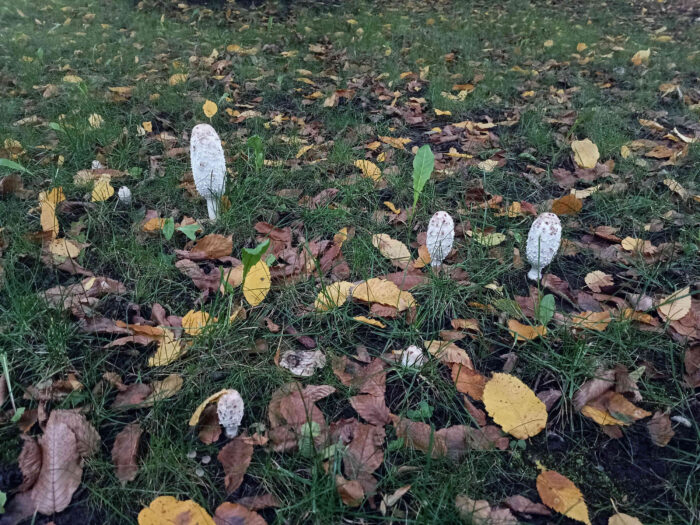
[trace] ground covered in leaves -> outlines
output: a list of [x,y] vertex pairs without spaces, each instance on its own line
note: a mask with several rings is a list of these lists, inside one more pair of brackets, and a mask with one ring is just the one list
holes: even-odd
[[[16,1],[0,4],[0,346],[3,368],[0,383],[0,523],[495,523],[700,524],[700,388],[699,216],[700,116],[698,7],[685,1],[531,2],[291,2],[261,6],[154,1]],[[190,131],[203,121],[215,126],[224,144],[229,175],[218,221],[211,222],[193,183],[189,155]],[[539,284],[526,279],[525,242],[535,215],[552,210],[562,221],[562,247]],[[431,266],[425,238],[430,217],[442,209],[455,219],[455,243],[443,266]],[[414,191],[414,174],[428,173],[417,152],[429,146],[435,167],[422,191]],[[258,263],[244,273],[242,261],[269,242]],[[236,427],[234,389],[245,403],[240,428]]]

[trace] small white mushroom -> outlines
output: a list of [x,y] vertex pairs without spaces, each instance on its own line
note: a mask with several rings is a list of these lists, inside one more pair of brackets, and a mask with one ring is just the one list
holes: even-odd
[[527,241],[526,252],[527,259],[532,266],[527,275],[529,279],[537,281],[542,278],[542,270],[552,261],[560,246],[562,229],[560,221],[557,215],[552,213],[543,213],[536,218],[530,229]]
[[125,186],[121,186],[118,191],[118,197],[120,202],[125,205],[130,205],[132,202],[132,194],[129,188]]
[[414,345],[411,345],[402,352],[401,357],[401,362],[402,366],[407,367],[413,367],[420,368],[424,365],[427,360],[421,349]]
[[219,202],[225,190],[226,167],[224,154],[220,138],[212,126],[208,124],[199,124],[192,129],[190,145],[191,164],[195,186],[200,195],[206,199],[209,217],[212,221],[217,218]]
[[91,169],[94,170],[104,169],[105,168],[104,165],[102,165],[100,161],[95,159],[95,160],[92,161],[91,165]]
[[228,438],[234,438],[238,433],[238,429],[242,420],[244,412],[244,402],[238,391],[231,390],[219,399],[217,405],[217,413],[219,422],[223,427]]
[[438,211],[432,217],[428,226],[426,242],[428,251],[431,257],[431,266],[436,267],[441,265],[443,260],[447,257],[452,248],[454,237],[454,223],[450,215],[444,211]]

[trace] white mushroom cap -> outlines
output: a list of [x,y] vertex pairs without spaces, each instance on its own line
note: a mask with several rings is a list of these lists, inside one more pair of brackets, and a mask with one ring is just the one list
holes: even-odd
[[217,406],[217,412],[220,424],[224,427],[227,437],[232,438],[236,437],[241,422],[244,414],[244,402],[238,391],[231,389],[228,393],[224,394],[218,401]]
[[132,201],[132,194],[129,188],[125,186],[121,186],[118,191],[118,198],[121,203],[126,205],[130,205]]
[[196,189],[207,201],[209,218],[213,220],[217,218],[219,200],[223,194],[225,189],[226,166],[224,154],[220,138],[212,126],[208,124],[199,124],[192,129],[190,144],[191,165]]
[[560,221],[557,215],[552,213],[543,213],[536,218],[530,229],[527,241],[526,252],[526,256],[532,267],[528,274],[528,278],[532,280],[539,280],[542,276],[542,269],[548,265],[553,259],[560,246],[562,229]]
[[91,169],[93,170],[104,169],[104,165],[102,165],[100,161],[95,159],[95,160],[92,161],[91,165]]
[[438,211],[432,217],[428,225],[426,245],[431,258],[431,266],[440,266],[449,253],[452,248],[454,237],[454,223],[450,215],[444,211]]
[[401,358],[401,362],[402,366],[407,367],[413,367],[420,368],[424,365],[427,360],[421,349],[415,345],[411,345],[402,352]]

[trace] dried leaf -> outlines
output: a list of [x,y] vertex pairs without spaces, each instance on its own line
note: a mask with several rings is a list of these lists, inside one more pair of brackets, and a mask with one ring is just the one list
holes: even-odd
[[[224,502],[215,510],[214,521],[215,525],[267,525],[267,522],[257,513],[240,504],[236,503]],[[207,525],[203,523],[201,525]]]
[[661,299],[657,308],[657,312],[662,319],[666,321],[676,321],[681,319],[687,315],[690,310],[692,302],[691,301],[690,288],[686,287],[685,289],[679,290],[668,296]]
[[18,465],[22,473],[22,482],[17,491],[23,492],[28,490],[33,486],[37,479],[41,470],[42,462],[42,450],[38,443],[31,437],[22,434],[22,438],[24,442],[23,447],[18,459]]
[[417,305],[412,295],[408,292],[401,291],[397,285],[390,281],[378,278],[373,278],[362,282],[354,288],[352,295],[354,299],[370,303],[377,303],[395,307],[400,312]]
[[326,358],[324,353],[319,350],[312,351],[304,350],[290,350],[282,353],[279,360],[279,365],[288,370],[294,375],[300,377],[309,377],[314,374],[316,370],[324,367],[326,363]]
[[653,443],[658,446],[665,447],[671,440],[675,433],[672,428],[670,417],[667,414],[657,411],[647,423],[648,430]]
[[130,423],[124,427],[124,429],[117,434],[112,450],[112,461],[115,467],[116,477],[124,484],[135,479],[138,471],[137,456],[139,446],[139,442],[143,431],[141,427],[138,423]]
[[212,318],[207,312],[190,310],[186,314],[182,319],[182,326],[187,334],[195,336],[200,334],[208,324],[217,322],[217,318]]
[[159,345],[155,354],[148,359],[148,367],[165,366],[173,362],[186,353],[186,347],[176,338],[171,330],[162,327],[162,334],[157,340]]
[[514,495],[505,499],[503,503],[512,510],[519,513],[547,516],[551,516],[551,513],[546,506],[540,503],[536,503],[521,495]]
[[407,267],[411,259],[411,255],[407,247],[402,242],[392,238],[386,234],[376,234],[372,236],[372,243],[380,252],[383,256],[390,260],[393,265],[403,269]]
[[613,286],[614,282],[612,276],[601,271],[597,270],[587,274],[584,279],[585,282],[589,289],[596,293],[600,293],[602,288]]
[[585,139],[580,141],[573,141],[571,144],[571,148],[574,154],[574,161],[580,168],[589,169],[595,168],[596,164],[600,157],[600,154],[596,145],[589,139]]
[[182,388],[183,382],[183,378],[178,374],[170,374],[165,379],[152,382],[150,386],[151,392],[139,405],[147,407],[151,406],[156,402],[161,401],[173,396]]
[[610,312],[606,311],[601,312],[583,312],[572,316],[572,327],[579,329],[585,329],[597,331],[605,331],[611,320]]
[[551,211],[559,216],[568,215],[576,215],[581,211],[583,204],[582,200],[571,194],[567,194],[560,198],[553,201]]
[[334,308],[342,306],[346,301],[354,285],[352,283],[345,281],[339,281],[324,287],[319,293],[315,301],[314,305],[315,311],[327,311]]
[[643,525],[641,521],[634,517],[624,513],[617,513],[609,518],[608,525]]
[[525,325],[515,320],[511,319],[508,322],[508,329],[516,340],[517,341],[518,337],[525,340],[533,340],[539,337],[544,337],[547,332],[546,327],[538,325],[537,326]]
[[208,100],[206,100],[203,105],[202,109],[206,117],[210,119],[217,113],[218,109],[217,104],[212,101]]
[[340,475],[336,475],[335,479],[336,485],[336,489],[344,504],[351,507],[355,507],[360,506],[364,497],[364,489],[361,483],[356,480],[348,480]]
[[496,372],[491,379],[485,385],[483,395],[483,401],[488,413],[499,426],[506,432],[520,439],[526,439],[538,434],[545,428],[547,421],[547,413],[545,405],[535,394],[532,390],[519,379],[511,375]]
[[366,317],[367,316],[357,316],[353,317],[353,320],[372,326],[374,326],[380,328],[386,328],[386,325],[380,321]]
[[111,186],[109,177],[102,177],[96,182],[91,195],[91,202],[99,202],[104,201],[108,199],[115,194],[115,189]]
[[370,161],[366,160],[356,160],[354,165],[362,171],[363,176],[372,180],[376,182],[381,179],[381,171],[379,167],[375,164]]
[[547,470],[538,475],[536,482],[537,489],[541,499],[545,505],[563,515],[586,524],[591,525],[587,507],[580,490],[569,479],[555,471]]
[[252,459],[254,449],[253,445],[248,443],[243,436],[238,436],[222,448],[217,457],[224,469],[225,475],[225,486],[227,494],[233,493],[241,484]]

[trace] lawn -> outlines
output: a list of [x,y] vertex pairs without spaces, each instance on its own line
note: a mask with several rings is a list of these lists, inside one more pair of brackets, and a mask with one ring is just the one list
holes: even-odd
[[[470,1],[225,3],[211,6],[169,0],[4,1],[0,3],[0,437],[0,523],[212,523],[259,523],[700,524],[700,84],[699,8],[691,1]],[[221,137],[227,165],[226,189],[214,221],[193,183],[189,146],[193,126],[210,123]],[[536,214],[555,211],[562,225],[562,245],[540,281],[527,280],[526,240]],[[454,221],[455,242],[443,265],[430,265],[425,232],[436,211],[446,211]],[[246,406],[237,438],[222,431],[213,394],[237,390]],[[422,191],[415,191],[414,166],[433,157],[433,169]],[[269,293],[250,283],[268,273]],[[405,362],[411,345],[421,350],[418,362]],[[131,201],[117,197],[120,187],[130,188]]]

